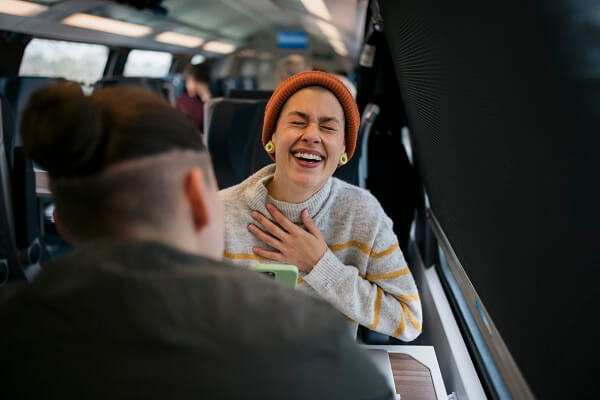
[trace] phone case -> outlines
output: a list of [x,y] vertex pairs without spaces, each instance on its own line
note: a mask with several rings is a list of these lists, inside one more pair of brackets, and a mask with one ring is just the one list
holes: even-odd
[[298,269],[295,265],[281,264],[259,264],[254,267],[257,272],[265,273],[269,275],[274,279],[284,284],[293,288],[296,286],[298,277]]

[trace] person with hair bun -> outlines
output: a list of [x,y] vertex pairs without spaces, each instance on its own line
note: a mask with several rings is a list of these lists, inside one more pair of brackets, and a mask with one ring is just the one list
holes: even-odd
[[317,71],[294,74],[277,88],[266,105],[262,135],[263,145],[275,163],[260,170],[240,184],[220,191],[224,203],[226,234],[225,257],[237,263],[248,266],[259,263],[272,262],[296,265],[300,272],[298,290],[324,298],[337,308],[350,322],[351,332],[356,335],[358,324],[404,341],[414,340],[421,333],[422,311],[418,291],[392,228],[392,222],[376,199],[367,191],[332,177],[335,170],[345,164],[354,155],[360,119],[357,106],[352,95],[343,83],[331,74]]
[[9,284],[0,289],[0,316],[3,346],[0,367],[3,398],[76,398],[95,399],[118,398],[209,398],[310,399],[315,398],[380,399],[394,398],[384,379],[345,331],[344,321],[323,301],[292,291],[256,273],[222,262],[224,220],[209,156],[190,119],[151,92],[133,87],[113,87],[97,90],[90,96],[84,96],[78,86],[63,84],[44,88],[33,94],[22,116],[22,137],[25,148],[34,161],[47,170],[55,206],[56,223],[63,236],[75,246],[72,251],[46,264],[30,284]]

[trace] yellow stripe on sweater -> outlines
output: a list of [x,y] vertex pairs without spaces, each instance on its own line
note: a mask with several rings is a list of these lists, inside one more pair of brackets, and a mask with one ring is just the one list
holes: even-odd
[[420,297],[417,295],[407,295],[401,294],[399,295],[398,295],[393,296],[400,301],[403,302],[420,301]]
[[397,242],[387,249],[380,252],[374,252],[373,249],[364,243],[352,240],[341,244],[328,245],[328,247],[334,252],[343,250],[349,247],[355,247],[359,249],[359,250],[373,258],[379,258],[384,257],[392,253],[399,247],[399,243]]
[[378,280],[391,279],[410,274],[408,267],[406,267],[401,269],[387,273],[379,274],[366,274],[365,279],[373,281],[374,280]]
[[375,306],[373,323],[367,327],[373,331],[378,326],[380,314],[381,304],[383,292],[381,288],[377,287],[377,293],[375,301]]
[[224,257],[234,260],[245,260],[266,261],[273,261],[269,259],[259,256],[255,254],[237,253],[229,253],[226,249],[223,253]]
[[403,304],[405,303],[400,303],[406,314],[411,324],[419,333],[422,331],[422,327],[420,323],[415,319],[407,305]]
[[363,243],[356,241],[352,240],[348,241],[348,242],[340,244],[329,245],[329,247],[332,251],[337,252],[335,251],[340,251],[349,247],[355,247],[362,251],[364,253],[368,255],[370,254],[372,249],[370,247]]
[[402,302],[401,304],[402,307],[401,312],[401,321],[398,327],[394,333],[393,334],[394,337],[399,337],[404,331],[406,327],[406,324],[404,312],[404,306],[405,306]]
[[399,247],[399,243],[397,241],[396,243],[384,251],[378,252],[371,251],[371,252],[370,256],[373,258],[381,258],[391,254],[392,253]]

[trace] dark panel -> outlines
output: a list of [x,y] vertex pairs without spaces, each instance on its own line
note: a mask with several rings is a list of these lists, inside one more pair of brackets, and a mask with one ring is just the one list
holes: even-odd
[[597,187],[600,165],[595,154],[600,144],[599,59],[598,54],[599,24],[591,1],[552,1],[552,7],[530,1],[460,2],[410,0],[404,1],[382,1],[383,15],[422,180],[430,197],[432,207],[452,245],[534,393],[541,398],[573,398],[590,393],[597,355],[596,334],[590,328],[590,319],[597,314],[596,290],[600,260],[600,199]]
[[22,34],[14,32],[4,31],[0,31],[0,54],[2,55],[2,59],[0,63],[0,75],[7,75],[16,74],[19,72],[20,66],[25,49],[31,39],[31,35]]

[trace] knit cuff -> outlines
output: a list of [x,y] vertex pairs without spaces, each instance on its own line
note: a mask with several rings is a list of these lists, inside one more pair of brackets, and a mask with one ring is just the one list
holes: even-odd
[[316,290],[319,288],[328,289],[336,286],[337,281],[344,276],[343,272],[347,269],[342,262],[338,259],[332,251],[328,248],[323,256],[313,268],[310,273],[303,277],[305,281]]

